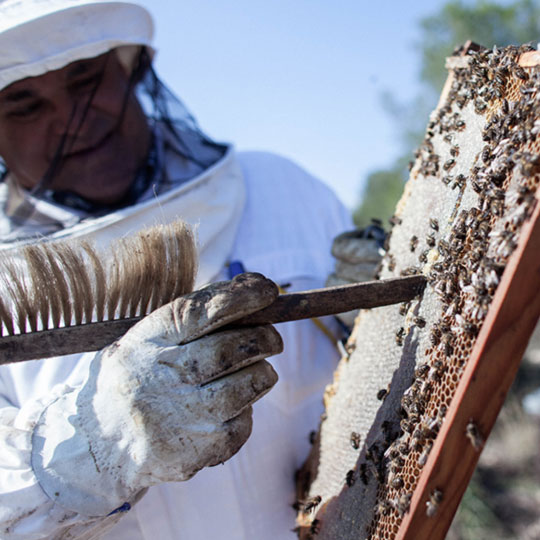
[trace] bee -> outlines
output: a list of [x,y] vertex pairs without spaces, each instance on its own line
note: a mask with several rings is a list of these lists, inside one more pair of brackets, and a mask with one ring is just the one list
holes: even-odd
[[359,476],[361,480],[364,485],[367,485],[369,480],[367,473],[367,467],[366,463],[362,463],[359,467]]
[[499,188],[495,187],[491,189],[490,188],[488,195],[493,198],[499,200],[504,200],[506,195],[504,190],[503,190]]
[[382,457],[377,443],[374,443],[367,449],[366,454],[366,460],[372,461],[374,465],[376,465],[380,464]]
[[317,495],[318,496],[311,497],[303,501],[298,501],[298,508],[301,512],[306,514],[310,512],[314,509],[320,504],[322,500],[321,496]]
[[426,242],[429,247],[434,247],[436,243],[436,241],[434,233],[432,233],[426,237]]
[[517,193],[512,195],[512,204],[520,205],[524,202],[532,202],[531,194],[534,196],[532,191],[529,187],[525,186],[519,186],[517,189]]
[[400,225],[402,222],[401,218],[398,217],[394,215],[389,219],[389,223],[393,226],[396,225]]
[[392,272],[395,270],[396,262],[394,256],[391,254],[389,254],[388,257],[388,269],[391,273]]
[[310,431],[308,438],[311,445],[313,445],[315,442],[316,438],[316,434],[317,434],[315,430],[311,430],[313,431]]
[[505,84],[505,80],[504,79],[500,74],[496,72],[493,80],[495,85],[495,88],[501,92],[504,88]]
[[361,435],[358,433],[353,431],[350,435],[350,441],[351,445],[354,450],[358,450],[360,446],[361,440]]
[[415,235],[413,235],[410,239],[409,247],[411,252],[414,252],[418,244],[418,237]]
[[413,320],[414,324],[416,324],[419,328],[423,328],[426,326],[426,322],[424,318],[420,316],[416,316]]
[[453,339],[446,336],[442,343],[442,348],[446,356],[449,357],[453,355],[454,351],[454,347],[451,341]]
[[521,66],[517,65],[515,65],[513,69],[513,74],[518,78],[524,81],[528,80],[529,77],[526,71]]
[[433,445],[433,441],[428,441],[425,446],[421,454],[418,459],[418,464],[421,468],[422,467],[426,464],[427,460],[428,457]]
[[429,251],[429,249],[427,249],[423,251],[418,257],[419,262],[423,264],[427,263],[427,258]]
[[398,457],[391,461],[389,466],[390,472],[394,475],[400,472],[402,469],[405,463],[405,461],[402,457],[398,456]]
[[405,394],[401,399],[401,403],[403,411],[402,412],[402,418],[408,418],[410,413],[411,413],[411,407],[414,402],[415,396],[416,398],[416,392],[414,396],[410,394]]
[[447,411],[447,406],[445,405],[441,405],[438,411],[437,415],[441,420],[444,419],[445,416]]
[[424,424],[420,424],[420,425],[416,427],[412,434],[412,438],[415,439],[421,443],[423,443],[426,439],[431,437],[433,435],[431,431],[428,426]]
[[377,393],[377,399],[381,401],[385,399],[389,392],[389,386],[386,388],[380,389]]
[[442,181],[445,185],[449,185],[453,180],[453,176],[451,175],[446,175],[442,177]]
[[403,431],[404,432],[408,433],[412,433],[414,430],[414,423],[409,420],[405,418],[400,421],[400,426]]
[[462,327],[465,334],[470,337],[472,338],[476,337],[479,331],[478,327],[474,324],[469,322],[465,322]]
[[428,426],[434,436],[436,436],[438,433],[442,424],[442,419],[441,417],[437,415],[430,418],[429,421]]
[[455,125],[456,129],[461,130],[465,129],[466,125],[466,123],[462,120],[457,120],[455,123]]
[[435,231],[439,231],[439,226],[438,222],[435,218],[431,218],[430,221],[430,227]]
[[458,174],[460,175],[457,175],[455,180],[453,184],[452,185],[452,189],[458,188],[461,189],[465,186],[466,181],[466,177],[462,174]]
[[477,98],[474,103],[475,107],[475,112],[478,114],[480,114],[485,111],[487,107],[487,103],[484,100]]
[[455,166],[456,162],[455,159],[451,158],[444,163],[443,168],[446,172],[447,171],[451,169]]
[[521,86],[520,89],[520,93],[524,95],[525,96],[532,94],[536,92],[536,88],[534,87],[529,87]]
[[405,334],[405,329],[402,327],[400,327],[396,333],[395,336],[395,341],[398,346],[403,346],[403,338]]
[[491,148],[488,146],[486,146],[482,151],[481,157],[483,162],[487,164],[488,163],[493,159],[493,156],[491,154]]
[[410,300],[409,302],[405,302],[400,305],[399,313],[401,316],[405,316],[409,310],[411,305],[411,304]]
[[310,529],[310,534],[312,535],[316,535],[319,533],[320,527],[320,521],[319,519],[315,519],[311,522]]
[[412,498],[412,494],[408,493],[401,496],[398,500],[397,506],[397,510],[399,515],[402,516],[409,510],[411,498]]
[[[491,225],[490,225],[489,221],[481,221],[476,223],[477,224],[472,236],[476,240],[484,240],[490,232]],[[481,244],[477,244],[472,246],[474,250],[479,250],[483,247]],[[480,217],[483,219],[483,216]]]
[[436,382],[439,382],[445,370],[445,366],[443,364],[440,360],[436,360],[430,370],[429,375],[429,379]]
[[[468,212],[464,210],[462,210],[458,216],[456,220],[454,225],[454,229],[459,232],[463,232],[463,230],[466,230],[467,226],[467,220],[469,216]],[[463,175],[458,175],[462,177],[465,182],[466,179],[464,175]]]
[[398,476],[399,477],[395,477],[391,482],[391,487],[398,490],[402,488],[404,486],[404,482],[402,478]]
[[411,267],[407,267],[400,272],[401,277],[402,276],[406,276],[417,275],[421,273],[421,271],[418,267],[414,266],[409,266]]
[[455,145],[450,149],[450,153],[453,157],[457,157],[459,154],[459,146]]
[[430,366],[426,363],[424,363],[416,368],[415,373],[415,377],[418,378],[422,379],[428,374],[430,370]]
[[466,427],[466,436],[470,441],[473,447],[476,451],[480,451],[484,444],[484,440],[476,423],[471,419],[470,419]]
[[382,502],[378,504],[378,512],[380,515],[387,516],[389,515],[392,509],[392,506],[388,500],[380,501]]
[[517,236],[511,231],[502,231],[499,235],[501,238],[501,240],[495,251],[496,254],[506,258],[512,253],[517,246]]
[[430,495],[429,499],[426,503],[426,514],[429,518],[435,516],[438,510],[439,506],[443,499],[443,493],[440,489],[435,489]]
[[473,179],[471,184],[474,191],[479,194],[483,191],[484,187],[483,183],[478,181],[477,179]]
[[391,425],[389,421],[385,420],[386,421],[383,421],[381,425],[381,429],[384,435],[386,444],[390,444],[396,438],[398,434],[393,431]]
[[431,330],[430,337],[430,341],[433,346],[437,346],[440,344],[441,340],[441,332],[439,328],[435,326],[433,326]]
[[420,392],[424,397],[427,397],[431,393],[433,389],[433,385],[430,381],[426,380],[424,381],[423,381],[421,385]]
[[398,445],[397,449],[401,456],[402,455],[408,455],[410,451],[409,445],[403,442],[402,442]]
[[345,481],[347,486],[350,487],[354,486],[355,480],[354,470],[349,470],[346,475]]
[[410,405],[411,401],[409,400],[413,399],[408,397],[406,398],[404,397],[401,402],[402,406],[399,410],[398,412],[401,419],[406,419],[408,418],[408,414],[407,407]]
[[390,460],[394,459],[399,456],[399,452],[396,446],[392,444],[387,448],[385,452],[384,457],[386,457],[390,459]]
[[524,153],[521,157],[520,166],[520,170],[523,175],[527,177],[531,176],[535,171],[538,167],[538,156],[535,156],[529,153]]
[[424,414],[425,410],[425,405],[421,399],[418,399],[412,403],[409,410],[412,416],[420,415]]

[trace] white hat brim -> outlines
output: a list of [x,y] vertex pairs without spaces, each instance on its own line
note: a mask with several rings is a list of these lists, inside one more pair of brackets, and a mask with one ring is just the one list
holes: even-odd
[[77,60],[94,57],[115,48],[127,45],[144,45],[150,48],[154,29],[152,18],[146,9],[139,5],[125,2],[92,2],[76,0],[29,0],[9,2],[0,3],[1,20],[0,32],[0,90],[16,81],[29,77],[38,76],[50,71],[59,69]]

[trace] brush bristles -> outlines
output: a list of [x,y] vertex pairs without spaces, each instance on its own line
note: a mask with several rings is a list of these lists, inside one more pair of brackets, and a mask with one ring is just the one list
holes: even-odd
[[90,242],[75,240],[32,244],[2,255],[0,262],[0,335],[10,335],[121,318],[142,316],[193,289],[197,266],[196,248],[191,231],[183,222],[178,221],[171,224],[152,227],[133,236],[117,240],[105,251],[98,251]]

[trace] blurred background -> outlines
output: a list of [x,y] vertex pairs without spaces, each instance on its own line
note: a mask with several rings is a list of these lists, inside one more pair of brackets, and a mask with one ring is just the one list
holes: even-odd
[[[381,218],[386,228],[408,175],[408,164],[423,136],[430,111],[435,107],[447,74],[443,64],[446,56],[469,39],[487,47],[540,42],[540,0],[417,0],[413,2],[341,0],[236,0],[230,3],[213,0],[137,0],[148,7],[156,20],[157,71],[197,118],[201,127],[214,139],[234,142],[240,150],[267,150],[290,157],[333,188],[353,214],[357,225],[364,226],[373,218]],[[540,395],[534,393],[540,386],[540,340],[537,336],[525,355],[519,374],[480,460],[479,465],[459,509],[447,539],[454,540],[540,539]]]

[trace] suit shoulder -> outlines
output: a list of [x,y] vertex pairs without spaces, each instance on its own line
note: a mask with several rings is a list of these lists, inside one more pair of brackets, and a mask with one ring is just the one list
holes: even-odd
[[286,157],[269,152],[257,151],[239,152],[238,157],[240,165],[244,174],[248,190],[248,195],[254,196],[258,193],[265,198],[271,197],[290,201],[295,199],[298,203],[307,202],[311,205],[320,204],[327,208],[332,205],[343,206],[331,188],[292,160]]

